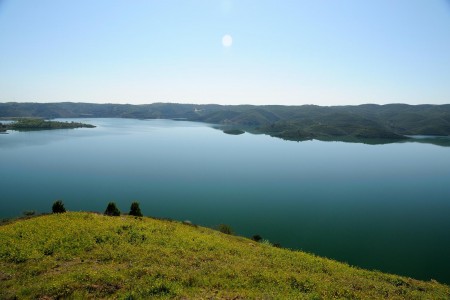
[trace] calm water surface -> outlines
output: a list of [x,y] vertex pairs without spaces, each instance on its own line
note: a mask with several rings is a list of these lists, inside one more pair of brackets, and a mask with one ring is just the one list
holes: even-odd
[[127,211],[132,200],[140,201],[143,214],[191,221],[199,225],[214,226],[223,223],[231,225],[239,235],[250,236],[255,234],[286,247],[299,249],[362,267],[400,274],[427,280],[432,278],[450,284],[450,148],[418,143],[406,143],[375,146],[337,142],[291,142],[260,135],[245,134],[237,136],[227,135],[205,124],[166,120],[84,119],[80,121],[98,125],[96,129],[55,130],[51,131],[16,132],[0,136],[0,218],[21,215],[24,210],[49,211],[54,200],[62,199],[69,210],[103,211],[109,201],[115,201],[123,212]]

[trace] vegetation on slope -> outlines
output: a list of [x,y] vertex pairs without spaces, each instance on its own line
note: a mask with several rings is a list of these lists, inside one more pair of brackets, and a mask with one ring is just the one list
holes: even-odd
[[0,299],[37,298],[46,299],[66,297],[85,299],[91,298],[144,299],[154,297],[186,299],[191,298],[240,299],[245,298],[290,299],[450,299],[450,288],[434,281],[428,282],[354,268],[347,265],[301,252],[276,248],[244,238],[232,236],[209,229],[175,222],[128,216],[111,217],[92,213],[71,212],[37,217],[0,226]]

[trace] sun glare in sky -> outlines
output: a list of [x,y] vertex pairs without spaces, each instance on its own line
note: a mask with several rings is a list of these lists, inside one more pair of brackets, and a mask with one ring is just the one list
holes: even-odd
[[58,102],[62,101],[128,103],[176,102],[181,103],[328,105],[372,103],[450,103],[450,11],[446,0],[425,1],[421,0],[336,1],[288,0],[247,1],[229,0],[142,1],[96,0],[63,1],[57,0],[0,0],[0,102]]
[[222,39],[222,43],[224,47],[230,47],[232,45],[233,41],[232,37],[228,34],[224,35]]

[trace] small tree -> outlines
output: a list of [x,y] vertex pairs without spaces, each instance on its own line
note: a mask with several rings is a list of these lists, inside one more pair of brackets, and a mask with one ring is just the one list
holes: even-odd
[[110,202],[107,207],[104,213],[105,215],[112,216],[120,216],[120,210],[119,210],[114,202]]
[[144,216],[143,215],[141,212],[139,205],[139,203],[137,202],[133,202],[131,205],[129,215],[140,217]]
[[52,206],[52,213],[65,213],[66,211],[66,210],[62,201],[60,200],[58,200],[54,202]]

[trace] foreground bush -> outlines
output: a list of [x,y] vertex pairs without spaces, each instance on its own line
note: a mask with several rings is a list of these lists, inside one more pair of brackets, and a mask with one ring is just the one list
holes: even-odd
[[231,235],[234,233],[232,228],[230,228],[232,227],[226,224],[221,224],[218,226],[218,230],[223,233]]
[[141,217],[144,215],[141,212],[139,205],[139,203],[137,202],[133,202],[131,205],[129,215]]
[[66,211],[66,210],[62,201],[60,200],[58,200],[54,202],[52,206],[52,213],[65,213]]
[[253,240],[257,242],[259,242],[263,239],[262,238],[261,236],[257,234],[258,235],[253,235],[252,237],[252,241]]
[[105,215],[112,216],[120,216],[120,210],[119,210],[114,202],[110,202],[107,207],[104,213]]

